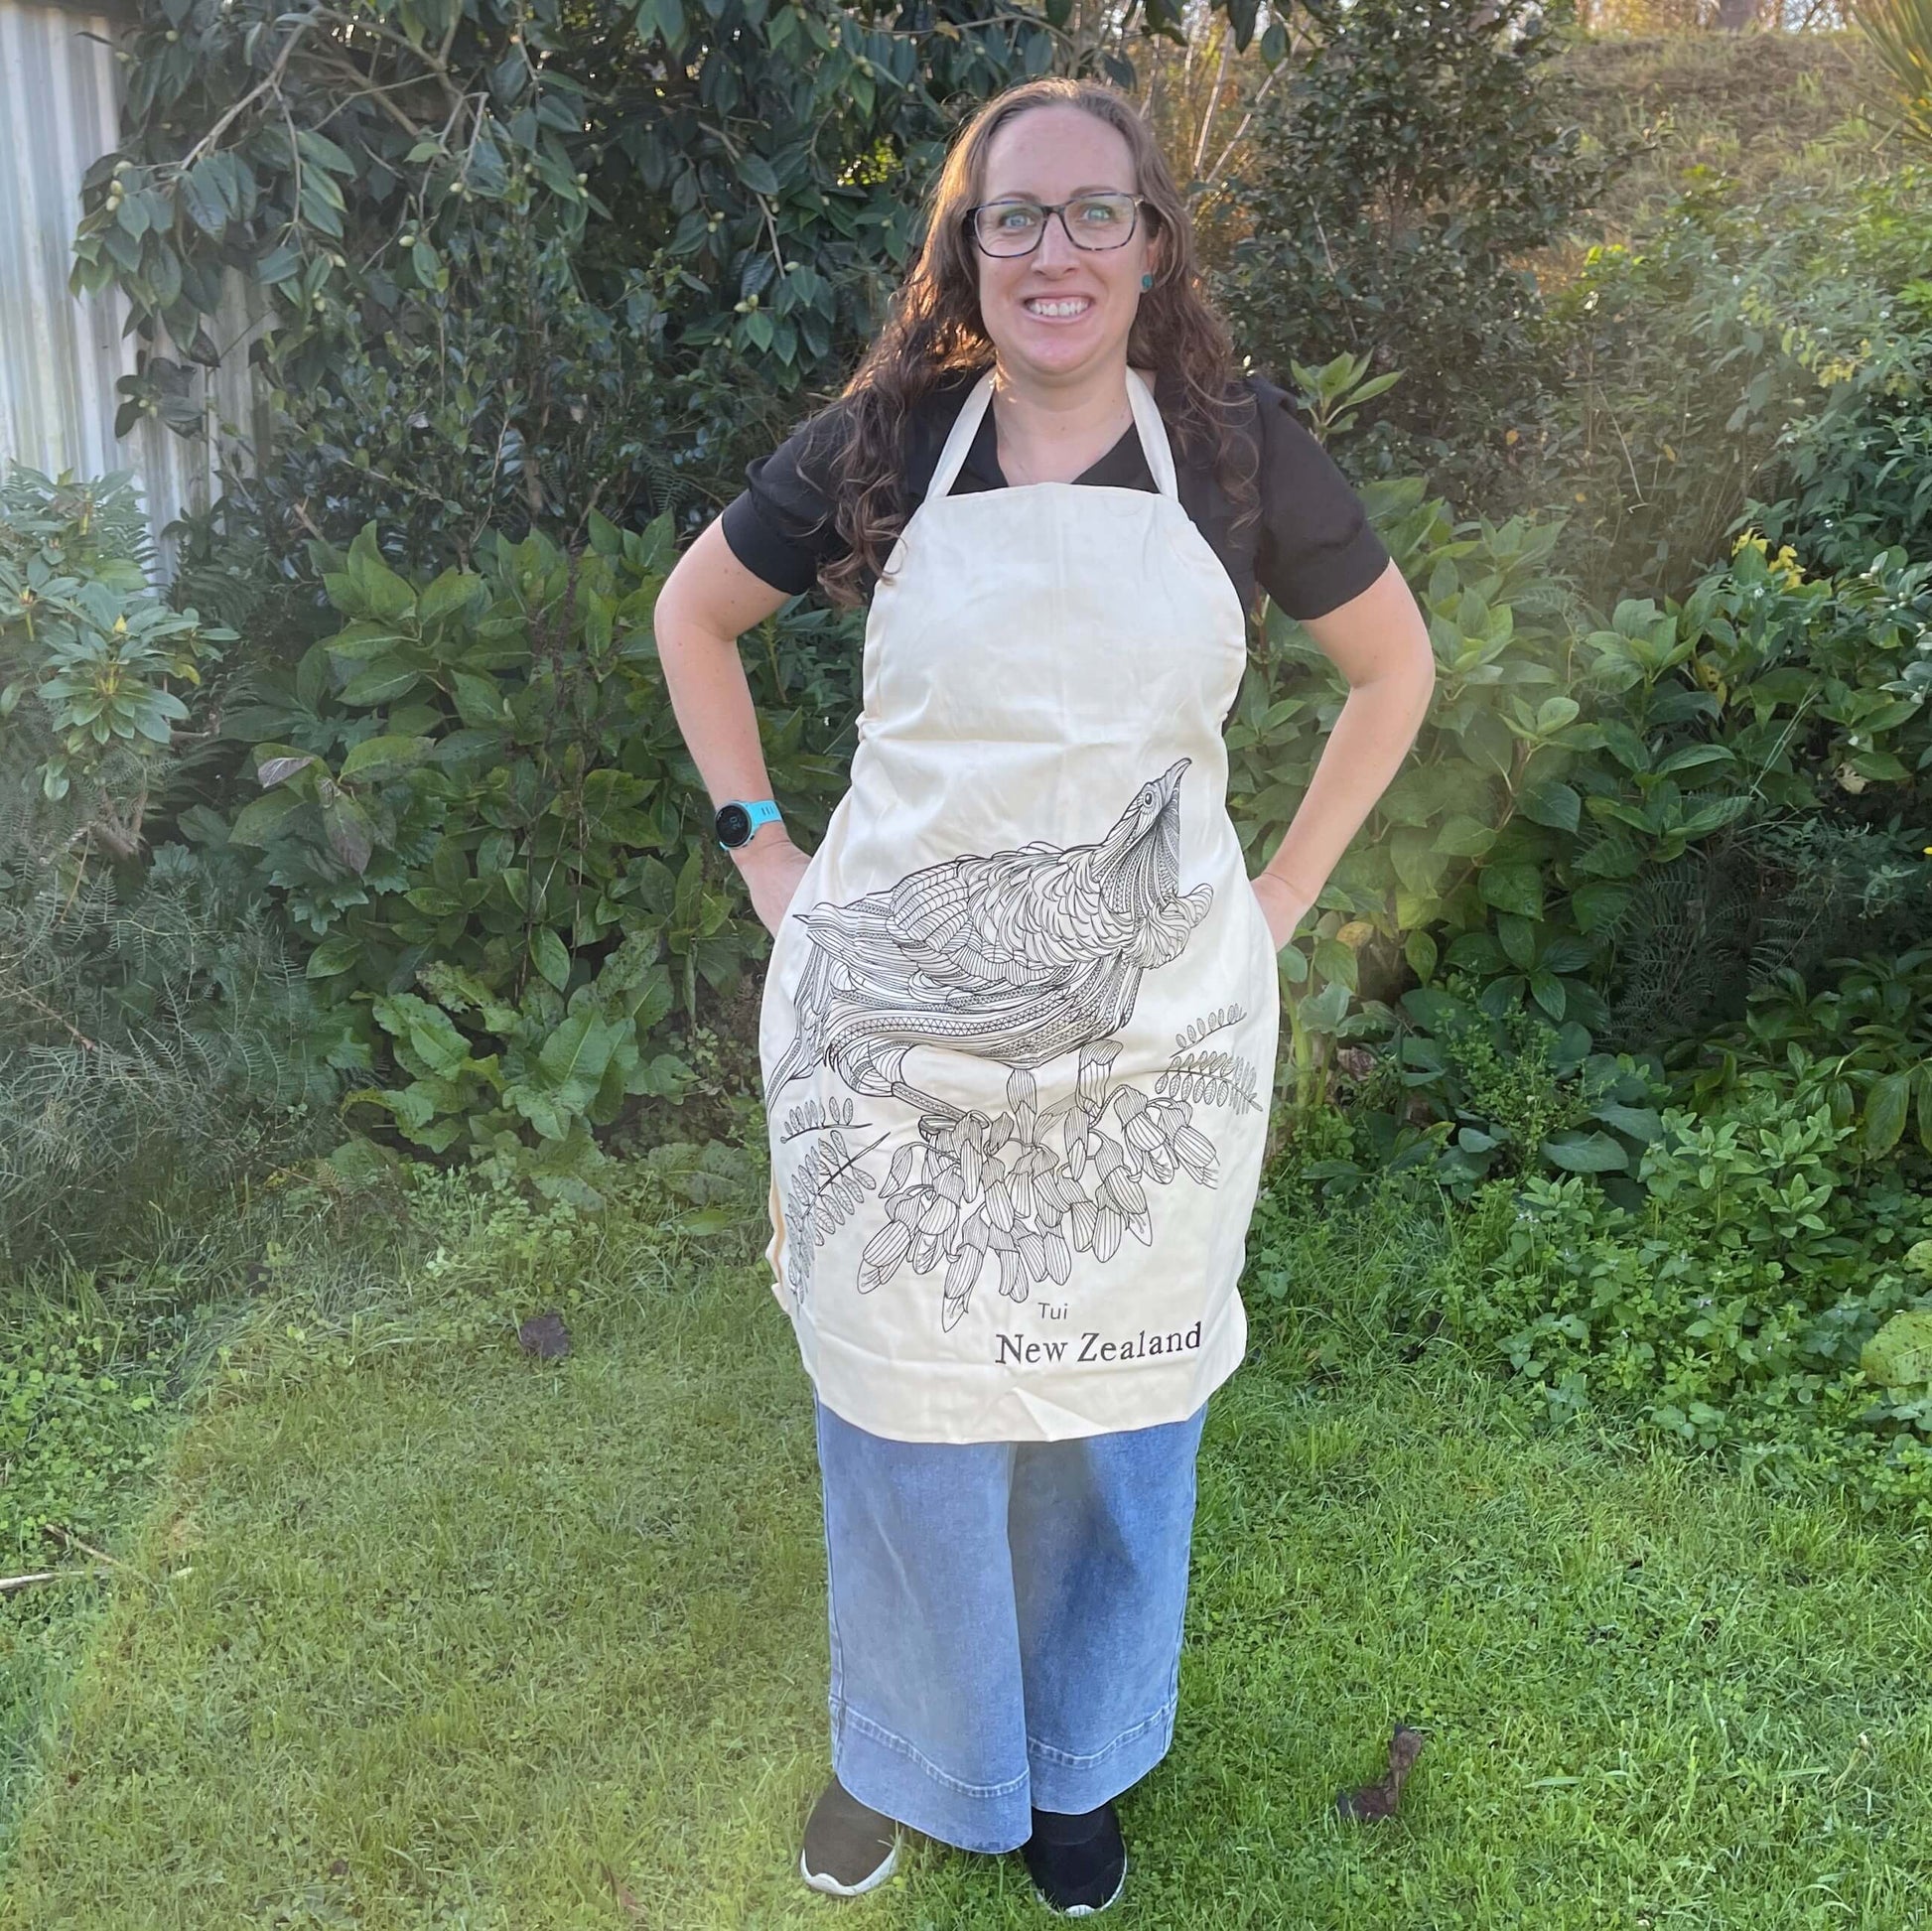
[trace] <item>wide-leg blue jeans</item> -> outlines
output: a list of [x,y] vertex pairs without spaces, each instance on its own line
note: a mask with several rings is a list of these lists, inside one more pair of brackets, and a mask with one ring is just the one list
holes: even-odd
[[1032,1808],[1082,1813],[1118,1796],[1163,1758],[1173,1737],[1195,1492],[1195,1461],[1206,1406],[1182,1422],[1054,1443],[909,1444],[869,1435],[815,1402],[828,1557],[833,1770],[861,1803],[968,1852],[1006,1853],[1030,1838]]

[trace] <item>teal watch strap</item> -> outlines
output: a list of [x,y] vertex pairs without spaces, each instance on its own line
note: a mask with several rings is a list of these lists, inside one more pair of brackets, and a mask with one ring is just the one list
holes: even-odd
[[773,799],[729,801],[717,810],[715,825],[718,841],[724,849],[735,849],[746,844],[759,828],[766,823],[781,822],[781,815]]

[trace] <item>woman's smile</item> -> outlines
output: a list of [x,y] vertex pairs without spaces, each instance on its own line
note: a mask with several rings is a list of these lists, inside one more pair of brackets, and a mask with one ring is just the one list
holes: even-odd
[[1027,298],[1022,305],[1028,313],[1036,319],[1052,323],[1082,320],[1096,306],[1093,298],[1085,295],[1071,296],[1043,296]]

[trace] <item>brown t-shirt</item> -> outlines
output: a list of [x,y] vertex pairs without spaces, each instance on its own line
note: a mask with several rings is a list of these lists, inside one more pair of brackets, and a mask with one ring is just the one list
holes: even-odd
[[[1253,610],[1258,586],[1291,618],[1321,617],[1366,590],[1390,560],[1351,485],[1297,416],[1290,395],[1258,375],[1238,385],[1254,405],[1250,432],[1258,441],[1259,515],[1241,526],[1208,462],[1193,459],[1176,444],[1174,451],[1180,503],[1219,557],[1246,610]],[[811,588],[822,568],[847,550],[832,523],[821,454],[837,403],[804,424],[773,452],[747,465],[747,487],[724,510],[723,533],[737,560],[771,588],[795,594]],[[947,382],[923,397],[906,426],[901,505],[907,514],[922,498],[949,431],[976,377],[969,374]],[[1075,481],[1080,484],[1156,490],[1137,430],[1130,426],[1116,445]],[[993,414],[988,410],[954,487],[957,494],[1003,487]]]

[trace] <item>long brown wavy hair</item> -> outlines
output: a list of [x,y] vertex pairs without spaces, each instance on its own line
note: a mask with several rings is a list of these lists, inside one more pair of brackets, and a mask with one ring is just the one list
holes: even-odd
[[1093,80],[1046,76],[1015,85],[984,104],[958,135],[929,198],[922,248],[892,303],[887,322],[827,417],[837,426],[825,445],[834,524],[849,552],[822,569],[819,583],[837,605],[861,603],[867,580],[880,575],[908,514],[901,495],[904,426],[919,400],[950,377],[981,373],[995,358],[979,306],[977,257],[965,223],[966,210],[979,199],[987,147],[998,130],[1026,111],[1051,105],[1073,105],[1113,127],[1128,143],[1147,215],[1163,244],[1155,284],[1141,298],[1127,346],[1130,363],[1156,372],[1155,396],[1181,449],[1209,463],[1242,521],[1258,513],[1254,439],[1239,433],[1244,404],[1233,388],[1233,357],[1227,328],[1201,292],[1191,223],[1174,180],[1140,110],[1116,89]]

